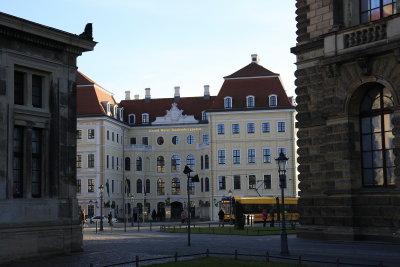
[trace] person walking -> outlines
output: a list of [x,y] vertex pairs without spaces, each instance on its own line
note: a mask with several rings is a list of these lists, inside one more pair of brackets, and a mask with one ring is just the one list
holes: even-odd
[[267,212],[264,208],[262,212],[263,227],[266,227],[267,216],[268,216]]
[[156,222],[157,214],[155,210],[154,208],[151,215],[153,223],[155,220]]
[[181,215],[181,222],[182,224],[186,222],[187,216],[186,211],[184,210],[182,210]]
[[222,223],[222,227],[224,227],[224,218],[225,214],[223,210],[221,208],[218,214],[219,220],[219,227],[220,227]]

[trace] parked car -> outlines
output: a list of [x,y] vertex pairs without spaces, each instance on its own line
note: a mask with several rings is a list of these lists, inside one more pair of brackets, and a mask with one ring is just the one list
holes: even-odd
[[[91,222],[95,223],[97,223],[95,222],[100,223],[101,219],[101,216],[95,216],[91,218]],[[108,223],[108,218],[107,216],[103,216],[103,223]],[[112,223],[115,223],[119,221],[116,218],[112,218]]]

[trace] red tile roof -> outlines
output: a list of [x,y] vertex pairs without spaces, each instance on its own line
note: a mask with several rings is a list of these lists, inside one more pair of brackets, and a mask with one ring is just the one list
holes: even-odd
[[[120,106],[124,107],[124,121],[127,122],[129,114],[135,114],[136,120],[136,124],[142,124],[142,114],[147,113],[149,114],[149,121],[153,122],[157,117],[166,115],[166,111],[171,109],[171,106],[174,102],[174,98],[164,98],[160,99],[151,99],[149,102],[144,99],[136,100],[124,100],[120,102]],[[207,99],[203,97],[181,97],[177,102],[177,108],[184,111],[183,112],[184,115],[194,115],[195,119],[200,121],[202,118],[202,112],[208,109],[211,105],[214,97]]]
[[274,73],[258,64],[258,63],[253,62],[248,65],[228,76],[224,77],[225,79],[236,78],[251,77],[270,76],[276,76],[280,74]]
[[77,84],[77,116],[92,115],[106,115],[106,111],[101,102],[108,102],[114,105],[116,102],[114,98],[112,93],[108,92],[89,78],[83,74],[78,71],[76,80]]

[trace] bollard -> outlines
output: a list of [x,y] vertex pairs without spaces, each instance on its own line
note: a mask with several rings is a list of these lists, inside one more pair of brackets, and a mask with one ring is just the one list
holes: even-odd
[[209,257],[209,249],[207,247],[206,252],[206,257]]
[[139,267],[139,256],[136,256],[135,258],[136,260],[135,261],[136,263],[136,267]]
[[235,251],[235,255],[234,259],[237,260],[238,258],[238,253],[236,249]]
[[269,262],[269,252],[267,250],[266,255],[266,262]]
[[97,224],[97,220],[96,222],[96,235],[98,231]]
[[175,258],[175,262],[179,261],[178,260],[178,253],[176,251],[174,257]]

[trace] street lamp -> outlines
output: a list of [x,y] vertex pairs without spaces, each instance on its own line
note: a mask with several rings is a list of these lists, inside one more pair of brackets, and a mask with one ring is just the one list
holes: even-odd
[[286,186],[286,167],[288,159],[283,152],[280,152],[279,157],[275,159],[278,165],[279,183],[281,190],[282,205],[281,211],[282,215],[281,234],[281,254],[290,254],[288,248],[288,244],[286,228],[285,216],[284,195],[284,189]]
[[132,215],[131,220],[131,226],[134,226],[133,219],[134,219],[133,212],[134,196],[131,192],[129,195],[131,202],[131,217]]
[[232,199],[233,193],[231,189],[228,191],[228,194],[230,198],[230,221],[229,221],[231,225],[233,224],[232,217],[233,212],[232,211]]
[[103,197],[104,187],[102,183],[99,188],[100,192],[100,217],[101,215],[100,220],[100,231],[103,231]]
[[190,199],[190,186],[189,188],[190,178],[192,182],[199,182],[199,178],[198,175],[192,176],[191,178],[190,173],[194,171],[191,169],[186,165],[185,166],[183,173],[187,175],[187,185],[188,203],[187,207],[188,211],[188,217],[187,221],[188,227],[188,246],[190,246],[190,227],[191,217],[190,208],[191,204]]

